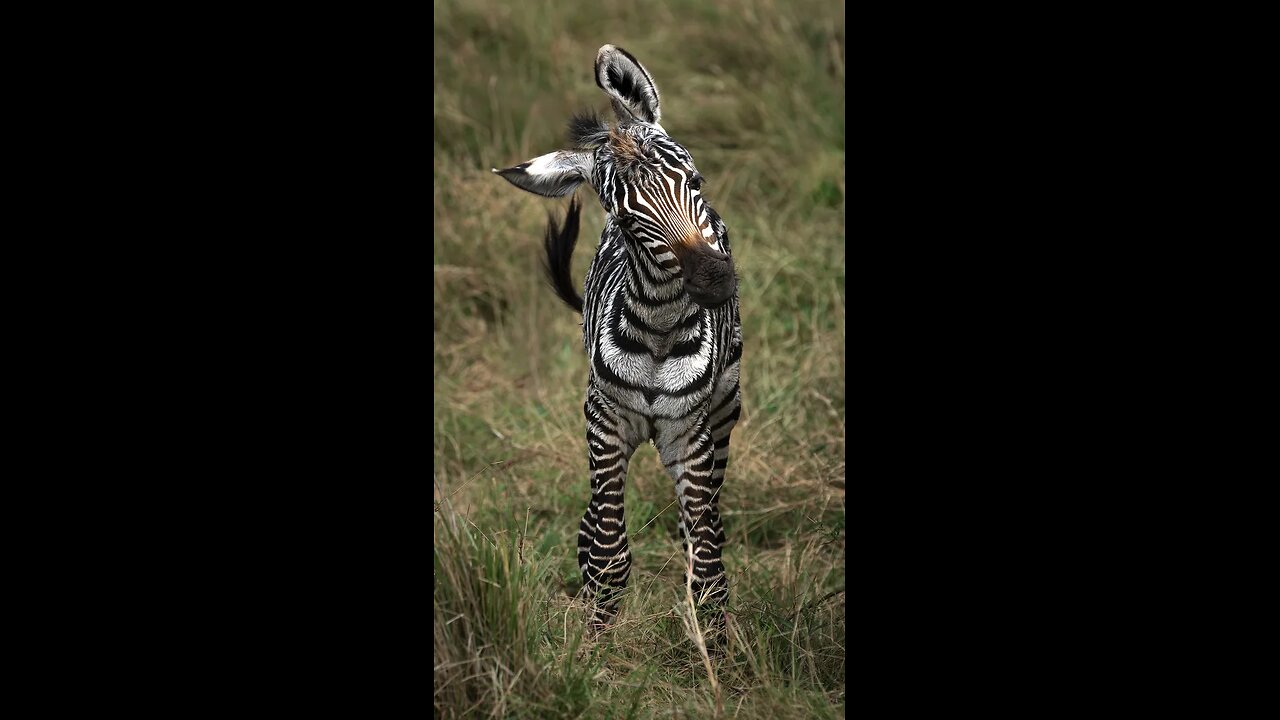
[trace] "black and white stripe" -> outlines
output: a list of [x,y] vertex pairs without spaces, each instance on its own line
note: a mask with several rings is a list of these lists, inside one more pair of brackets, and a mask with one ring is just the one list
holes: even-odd
[[632,570],[623,508],[627,467],[636,448],[652,441],[674,484],[678,501],[680,534],[693,555],[690,573],[696,596],[714,608],[725,604],[729,588],[721,559],[725,536],[718,509],[728,459],[730,434],[740,415],[739,377],[742,342],[737,293],[727,227],[701,195],[702,179],[689,153],[660,126],[659,94],[650,74],[626,51],[607,44],[596,54],[596,82],[610,97],[619,122],[612,128],[589,113],[570,120],[570,147],[494,173],[523,189],[548,197],[571,195],[583,182],[591,184],[608,216],[585,282],[584,298],[577,298],[569,279],[569,257],[576,241],[578,205],[572,201],[563,229],[552,222],[547,234],[548,272],[557,295],[583,314],[583,341],[590,364],[584,411],[592,497],[578,527],[578,557],[585,595],[594,598],[593,626],[601,627],[613,617]]
[[689,234],[673,216],[698,218],[707,230],[706,241],[722,253],[731,254],[727,230],[720,218],[687,182],[694,172],[686,165],[650,169],[663,182],[631,185],[597,154],[595,183],[601,195],[612,193],[619,206],[636,217],[624,226],[611,212],[586,280],[583,310],[584,343],[589,359],[587,422],[593,496],[579,531],[579,558],[585,586],[599,597],[596,623],[606,622],[614,612],[618,590],[626,586],[630,565],[622,516],[621,488],[630,454],[645,441],[653,441],[674,484],[680,505],[680,537],[694,541],[693,586],[696,594],[714,603],[723,603],[728,595],[721,555],[725,537],[717,506],[728,460],[730,434],[740,414],[739,369],[742,343],[737,297],[715,310],[698,306],[682,290],[679,265],[666,239]]

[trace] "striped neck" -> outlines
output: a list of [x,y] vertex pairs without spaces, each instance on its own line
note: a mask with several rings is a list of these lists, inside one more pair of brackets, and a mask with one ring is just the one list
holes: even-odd
[[684,290],[682,278],[678,275],[674,276],[655,262],[647,251],[623,233],[626,252],[626,271],[623,292],[627,306],[646,325],[645,329],[658,333],[668,333],[685,324],[686,320],[701,310]]

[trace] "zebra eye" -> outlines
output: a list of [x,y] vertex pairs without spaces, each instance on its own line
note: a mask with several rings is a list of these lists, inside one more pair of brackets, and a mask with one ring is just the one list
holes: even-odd
[[689,181],[689,186],[694,190],[699,190],[703,187],[704,178],[700,174],[692,177]]

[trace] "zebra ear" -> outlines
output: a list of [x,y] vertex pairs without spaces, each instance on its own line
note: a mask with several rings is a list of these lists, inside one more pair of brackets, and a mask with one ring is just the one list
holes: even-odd
[[569,150],[561,150],[537,157],[529,161],[501,170],[494,168],[493,172],[500,175],[517,187],[532,193],[547,197],[561,197],[572,193],[581,184],[589,179],[594,159],[593,153]]
[[623,49],[612,45],[605,45],[599,49],[595,63],[596,83],[610,98],[619,120],[636,120],[657,125],[660,119],[659,93],[653,79],[636,58]]

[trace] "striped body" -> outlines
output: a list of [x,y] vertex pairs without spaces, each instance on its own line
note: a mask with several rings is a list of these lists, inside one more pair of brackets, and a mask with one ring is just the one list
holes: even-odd
[[[629,245],[614,221],[607,222],[584,289],[583,339],[590,365],[590,384],[620,408],[649,422],[684,419],[704,409],[717,389],[724,393],[737,388],[737,366],[741,351],[740,326],[736,299],[716,309],[703,309],[680,292],[679,278],[666,277],[649,257]],[[728,247],[723,224],[718,222],[722,246]],[[651,440],[647,430],[638,441]]]
[[497,173],[524,190],[551,197],[570,195],[582,183],[593,187],[608,217],[579,300],[568,278],[569,260],[576,240],[578,205],[573,200],[562,231],[553,221],[547,234],[548,271],[558,295],[583,315],[583,340],[590,368],[584,410],[592,497],[579,525],[578,554],[585,595],[593,599],[593,627],[602,628],[614,615],[631,569],[624,510],[626,470],[634,451],[647,441],[654,444],[674,485],[679,507],[679,530],[692,559],[687,568],[696,599],[715,608],[724,605],[729,589],[721,557],[725,536],[717,506],[728,460],[730,434],[740,414],[739,374],[742,343],[736,278],[726,225],[700,195],[703,181],[688,152],[659,126],[658,93],[647,71],[627,52],[606,44],[596,56],[597,84],[611,97],[620,122],[612,128],[590,116],[576,117],[569,126],[573,149],[550,153]]
[[[612,590],[625,586],[631,565],[626,546],[622,487],[631,452],[647,441],[653,441],[674,484],[680,507],[680,533],[694,538],[694,591],[721,603],[728,594],[721,557],[724,535],[718,511],[719,494],[727,464],[729,435],[740,414],[739,370],[742,343],[737,296],[715,309],[702,308],[683,291],[680,275],[671,273],[670,252],[655,239],[634,230],[641,222],[633,220],[630,236],[610,214],[587,277],[583,302],[583,340],[590,364],[586,409],[593,496],[579,528],[579,563],[587,587],[603,597],[596,621],[605,622],[613,613]],[[705,221],[707,241],[730,256],[727,228],[716,213],[703,201],[699,218]],[[618,191],[617,205],[662,205],[660,199],[648,203],[631,187]],[[618,187],[608,176],[611,164],[597,164],[597,188]],[[678,182],[665,183],[671,204],[678,204]]]

